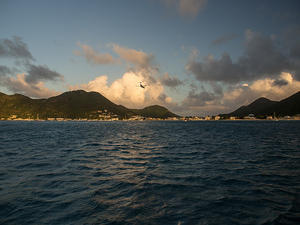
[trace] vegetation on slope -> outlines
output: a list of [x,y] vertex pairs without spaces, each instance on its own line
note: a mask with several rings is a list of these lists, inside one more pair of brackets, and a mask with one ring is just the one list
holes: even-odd
[[121,105],[117,105],[110,101],[99,93],[97,92],[88,92],[81,90],[66,92],[60,95],[46,99],[33,99],[19,94],[7,95],[0,92],[0,118],[7,118],[14,114],[15,115],[20,118],[42,119],[51,118],[64,118],[77,119],[79,118],[96,119],[101,115],[108,114],[120,118],[129,118],[135,115],[140,115],[145,117],[162,118],[177,116],[162,106],[152,106],[141,109],[129,109]]
[[271,116],[274,114],[277,116],[281,117],[286,116],[292,116],[298,114],[300,114],[300,91],[287,98],[280,101],[272,101],[266,98],[260,98],[256,100],[247,106],[243,106],[232,112],[228,114],[223,114],[220,116],[227,117],[233,116],[240,117],[244,117],[250,115],[248,114],[253,114],[257,117],[259,118],[263,118],[267,116]]

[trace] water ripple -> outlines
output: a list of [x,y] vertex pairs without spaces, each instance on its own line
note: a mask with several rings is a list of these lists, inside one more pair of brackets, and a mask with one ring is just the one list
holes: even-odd
[[176,224],[300,224],[300,163],[299,140],[300,122],[198,122],[185,123],[181,122],[105,122],[101,123],[75,122],[62,123],[56,122],[0,122],[0,224]]

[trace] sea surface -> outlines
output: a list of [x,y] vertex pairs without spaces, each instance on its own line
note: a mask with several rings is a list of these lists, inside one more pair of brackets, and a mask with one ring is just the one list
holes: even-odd
[[216,224],[220,225],[233,224],[300,224],[300,121],[239,121],[175,122],[170,121],[134,122],[42,122],[0,121],[0,224],[158,224],[172,224],[176,225],[191,224]]

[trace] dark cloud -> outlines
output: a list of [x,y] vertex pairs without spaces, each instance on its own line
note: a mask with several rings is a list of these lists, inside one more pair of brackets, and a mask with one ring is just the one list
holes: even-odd
[[204,106],[208,103],[207,102],[215,100],[217,97],[217,95],[216,94],[205,91],[203,91],[199,93],[197,93],[193,90],[191,91],[190,91],[188,95],[184,101],[182,102],[183,106]]
[[245,68],[249,79],[256,76],[261,77],[265,75],[272,76],[277,75],[290,67],[289,63],[289,59],[283,52],[271,37],[267,36],[263,36],[262,34],[253,32],[247,29],[246,33],[245,54],[239,59],[238,63]]
[[10,68],[6,67],[7,66],[0,65],[0,86],[5,86],[7,77],[11,72]]
[[191,61],[187,64],[186,69],[190,72],[200,81],[221,81],[231,83],[233,83],[241,80],[242,78],[241,76],[245,73],[244,68],[240,65],[232,62],[232,60],[228,53],[224,53],[219,60],[217,60],[211,57],[210,56],[204,59],[204,62],[198,62],[194,60]]
[[27,45],[22,41],[20,37],[14,37],[11,39],[0,39],[0,57],[5,57],[17,59],[28,60],[34,60],[34,59],[27,47]]
[[288,85],[288,81],[287,81],[283,79],[278,79],[273,82],[273,86],[279,86],[279,87],[283,86]]
[[63,80],[63,76],[55,71],[51,70],[46,66],[36,66],[31,63],[34,59],[27,47],[27,45],[18,37],[14,37],[11,39],[0,39],[0,57],[13,59],[15,63],[16,68],[10,68],[4,65],[0,65],[0,86],[1,86],[12,92],[24,94],[31,97],[47,97],[52,96],[56,94],[56,92],[47,88],[42,81],[50,81]]
[[223,89],[222,85],[214,82],[213,81],[210,85],[212,88],[215,94],[219,95],[223,95]]
[[294,72],[295,78],[298,80],[300,80],[300,35],[300,26],[293,26],[295,27],[291,27],[285,31],[283,37],[285,41],[285,46],[287,49],[289,56],[292,69]]
[[25,79],[27,83],[37,83],[40,81],[50,81],[63,80],[63,76],[55,71],[51,70],[46,66],[36,66],[31,64],[29,65],[28,74]]
[[[201,62],[194,59],[191,59],[186,66],[186,69],[190,72],[200,81],[218,81],[226,83],[236,83],[242,81],[252,81],[256,79],[267,77],[274,77],[283,72],[298,72],[300,68],[299,60],[297,60],[298,64],[294,62],[295,58],[294,56],[286,54],[275,42],[271,37],[263,36],[262,34],[253,32],[248,30],[245,35],[246,37],[244,54],[235,62],[233,62],[229,54],[225,53],[222,55],[220,59],[215,59],[211,56],[209,56]],[[294,49],[293,47],[290,52]]]
[[4,77],[10,74],[12,74],[12,70],[8,67],[6,66],[0,65],[0,77]]
[[284,41],[285,39],[286,46],[288,49],[290,56],[297,59],[300,59],[300,27],[298,26],[294,27],[292,27],[286,30],[283,35]]
[[168,96],[166,94],[162,93],[158,96],[158,100],[162,102],[163,103],[165,103]]
[[3,77],[3,79],[0,79],[0,84],[2,85],[8,90],[14,93],[19,93],[28,96],[36,98],[43,98],[53,96],[57,94],[58,93],[45,87],[43,83],[32,84],[25,81],[25,75],[23,74],[18,74],[16,78],[10,77]]
[[[25,82],[35,84],[41,81],[54,81],[59,79],[63,81],[63,76],[55,71],[51,70],[46,66],[37,66],[30,63],[30,60],[34,60],[33,56],[28,49],[26,44],[22,41],[20,37],[14,37],[11,39],[0,39],[0,57],[13,58],[17,63],[16,65],[20,66],[21,65],[25,67],[27,71],[27,74],[23,76],[25,76]],[[0,76],[5,76],[12,75],[15,71],[15,69],[13,73],[12,69],[6,66],[0,66]],[[21,61],[16,61],[18,60],[23,60]]]
[[[60,74],[52,70],[51,70],[46,66],[37,66],[30,64],[26,65],[26,66],[28,69],[27,74],[24,74],[24,76],[26,83],[31,84],[36,84],[40,81],[50,81],[63,80],[63,76]],[[4,78],[9,79],[10,75],[12,75],[16,72],[15,71],[10,68],[6,66],[0,65],[0,77]]]
[[15,71],[5,66],[0,66],[0,86],[4,87],[8,90],[15,93],[21,93],[31,97],[36,97],[40,98],[52,96],[56,94],[56,92],[45,87],[44,83],[40,83],[40,81],[51,80],[49,81],[54,81],[58,79],[63,79],[63,76],[56,72],[51,70],[45,66],[37,66],[29,64],[27,65],[28,69],[28,74],[20,73],[15,76],[10,76],[15,74]]
[[211,44],[215,46],[221,45],[230,41],[236,38],[237,38],[238,35],[234,34],[229,34],[222,36],[214,40],[213,40]]
[[163,76],[161,80],[162,84],[166,86],[175,88],[176,87],[183,84],[184,83],[180,80],[178,78],[169,76],[168,72],[167,74],[166,72],[164,76]]

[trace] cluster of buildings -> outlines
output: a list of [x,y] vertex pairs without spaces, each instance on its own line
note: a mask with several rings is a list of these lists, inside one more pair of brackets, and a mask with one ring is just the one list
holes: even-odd
[[248,116],[240,117],[233,116],[227,117],[223,117],[218,115],[216,116],[211,116],[199,117],[195,116],[191,117],[187,117],[184,119],[193,121],[204,120],[208,121],[209,120],[300,120],[300,114],[299,114],[292,116],[277,117],[273,115],[274,116],[267,116],[263,118],[258,118],[253,114],[249,114]]
[[[77,118],[77,119],[61,117],[49,117],[45,119],[40,119],[38,114],[34,119],[32,117],[26,118],[22,118],[15,115],[11,115],[7,118],[0,118],[0,120],[15,120],[30,121],[35,120],[46,121],[44,120],[51,121],[116,121],[120,120],[131,121],[159,120],[176,121],[207,121],[230,120],[261,120],[260,118],[256,118],[254,114],[250,114],[242,118],[239,118],[234,116],[226,117],[226,118],[218,115],[214,116],[209,116],[201,117],[197,116],[179,117],[157,118],[148,117],[144,117],[139,115],[135,115],[128,118],[121,118],[117,115],[106,110],[99,110],[94,114],[89,116],[89,118]],[[263,119],[268,120],[300,120],[300,114],[293,116],[276,117],[274,116],[267,116]]]

